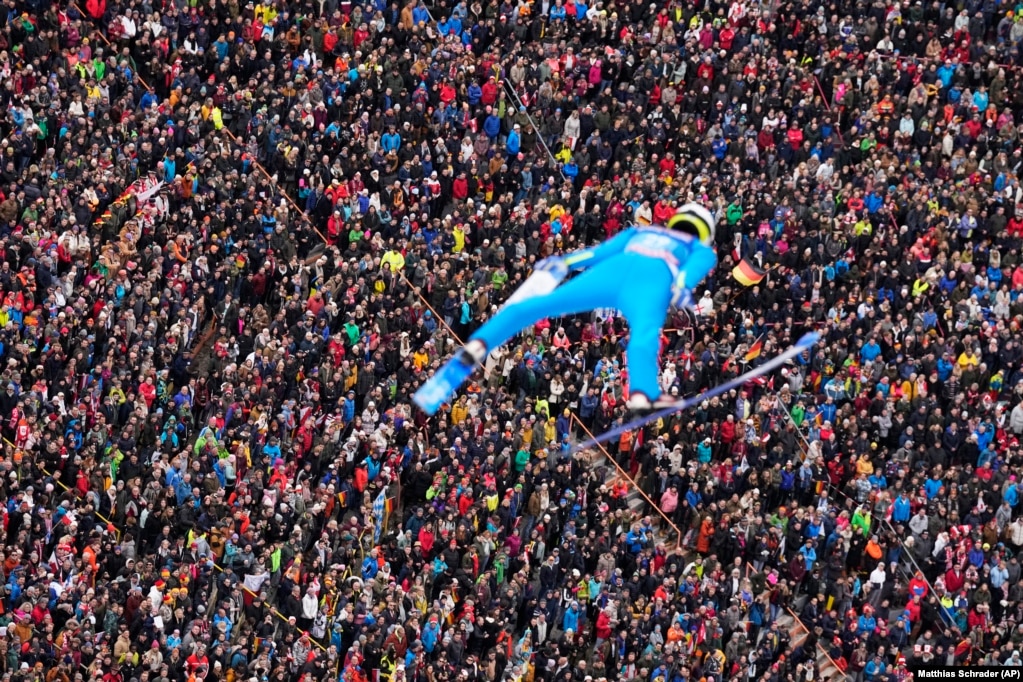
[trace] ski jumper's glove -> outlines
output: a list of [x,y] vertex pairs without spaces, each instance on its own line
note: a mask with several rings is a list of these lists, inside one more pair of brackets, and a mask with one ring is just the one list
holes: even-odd
[[693,297],[691,292],[685,285],[686,274],[682,271],[676,279],[673,289],[673,296],[671,301],[671,305],[677,308],[690,310],[691,311],[696,311],[696,301]]
[[534,273],[545,272],[549,274],[560,283],[567,277],[570,268],[563,258],[552,256],[539,261],[534,268]]
[[538,262],[529,278],[518,288],[506,302],[506,304],[513,304],[526,299],[549,294],[568,276],[569,266],[561,257],[548,257]]

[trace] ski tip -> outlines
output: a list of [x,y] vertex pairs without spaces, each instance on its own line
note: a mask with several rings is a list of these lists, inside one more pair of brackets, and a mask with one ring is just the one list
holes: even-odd
[[800,338],[795,345],[802,349],[809,349],[819,341],[820,335],[815,332],[810,332]]

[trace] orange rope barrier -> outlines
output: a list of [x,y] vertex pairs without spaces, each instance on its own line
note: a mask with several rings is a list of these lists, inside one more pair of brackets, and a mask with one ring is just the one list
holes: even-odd
[[[655,511],[669,528],[673,529],[677,537],[677,546],[682,547],[683,535],[681,531],[650,497],[646,495],[632,477],[623,469],[609,452],[605,448],[603,444],[598,443],[597,446],[604,454],[609,462],[615,467],[621,477],[629,483]],[[576,415],[572,412],[572,421],[580,427],[590,440],[595,439],[592,433]]]

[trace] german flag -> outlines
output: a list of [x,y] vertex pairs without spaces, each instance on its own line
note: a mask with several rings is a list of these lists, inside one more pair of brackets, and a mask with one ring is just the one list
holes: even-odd
[[733,277],[741,284],[747,287],[755,285],[761,282],[766,277],[766,271],[761,268],[751,260],[744,258],[732,271]]
[[748,363],[761,355],[763,347],[763,343],[762,338],[758,338],[748,349],[744,357],[744,361]]

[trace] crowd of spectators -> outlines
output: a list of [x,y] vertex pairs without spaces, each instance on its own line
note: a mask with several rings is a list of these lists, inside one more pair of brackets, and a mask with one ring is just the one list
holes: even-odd
[[[704,3],[592,0],[288,1],[92,0],[76,3],[6,0],[0,14],[0,399],[2,538],[0,549],[0,679],[14,682],[343,680],[347,682],[625,682],[814,681],[825,653],[833,676],[864,682],[904,680],[909,662],[1019,664],[1023,635],[1023,454],[1023,350],[1023,203],[1023,10],[997,3],[708,0]],[[625,323],[612,312],[542,322],[499,351],[442,415],[428,420],[408,400],[427,375],[509,296],[538,259],[604,239],[631,224],[659,223],[688,200],[717,212],[719,265],[693,311],[670,311],[664,339],[664,391],[691,396],[768,358],[811,328],[822,342],[777,374],[614,442],[607,455],[572,450],[580,434],[602,432],[626,419]],[[740,287],[730,270],[743,257],[769,273],[759,285]],[[792,612],[810,633],[797,643],[781,623]]]

